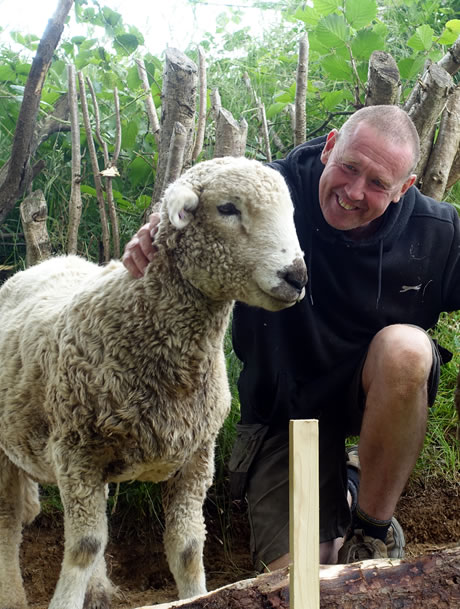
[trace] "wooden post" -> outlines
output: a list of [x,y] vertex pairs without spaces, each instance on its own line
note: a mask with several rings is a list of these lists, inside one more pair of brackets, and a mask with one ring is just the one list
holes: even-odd
[[290,552],[291,559],[290,574],[290,609],[320,609],[319,548],[319,489],[318,426],[318,420],[291,420],[290,425]]

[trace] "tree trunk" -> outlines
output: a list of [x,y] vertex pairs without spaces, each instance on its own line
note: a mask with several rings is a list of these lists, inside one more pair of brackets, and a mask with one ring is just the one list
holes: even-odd
[[42,190],[37,190],[24,199],[20,205],[20,211],[26,245],[26,266],[29,267],[47,258],[51,255],[51,247],[46,225],[47,213],[47,204]]
[[194,121],[196,106],[197,78],[197,67],[195,63],[177,49],[168,48],[165,55],[165,65],[163,79],[159,157],[152,199],[152,205],[159,201],[164,191],[164,181],[168,160],[170,143],[175,123],[180,122],[186,130],[187,135],[184,159],[184,167],[191,159],[193,137]]
[[421,148],[421,155],[420,160],[416,168],[415,173],[422,179],[429,156],[431,152],[434,131],[437,122],[444,108],[448,96],[453,88],[453,80],[448,72],[436,64],[430,64],[426,70],[422,78],[414,88],[406,103],[405,108],[416,127],[420,138]]
[[[460,547],[443,550],[411,560],[379,560],[343,565],[322,566],[320,570],[320,609],[452,609],[460,607]],[[146,609],[289,609],[289,582],[288,567],[253,579],[244,580],[224,587],[193,600],[186,600],[139,608]]]
[[441,200],[444,194],[452,165],[460,144],[460,86],[457,86],[455,90],[449,97],[441,119],[438,136],[435,143],[424,173],[421,190],[425,194],[436,199]]
[[371,55],[369,63],[367,91],[365,102],[365,106],[378,105],[394,105],[399,103],[401,87],[399,70],[395,61],[391,55],[382,51],[374,51]]
[[64,24],[74,0],[60,0],[59,4],[55,13],[49,21],[39,45],[26,83],[13,141],[11,157],[6,176],[4,180],[0,185],[0,225],[4,221],[18,200],[23,194],[31,179],[30,156],[31,145],[34,135],[42,88],[56,48],[64,28]]

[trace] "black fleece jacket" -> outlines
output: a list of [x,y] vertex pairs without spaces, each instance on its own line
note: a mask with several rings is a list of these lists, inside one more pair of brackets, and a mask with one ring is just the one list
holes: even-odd
[[318,418],[329,413],[339,425],[343,414],[340,405],[356,370],[360,364],[372,339],[379,330],[388,325],[398,323],[415,324],[427,330],[435,325],[441,312],[460,309],[460,225],[458,213],[452,205],[438,202],[421,194],[417,188],[411,187],[397,204],[389,204],[379,229],[367,240],[352,241],[345,232],[334,229],[325,222],[319,204],[318,193],[319,181],[323,168],[320,155],[326,139],[322,137],[303,144],[292,151],[286,159],[273,162],[271,166],[280,171],[289,186],[295,209],[295,221],[300,243],[305,255],[309,276],[306,298],[291,308],[275,313],[237,303],[233,318],[233,343],[236,354],[244,364],[239,383],[242,423],[261,423],[280,431],[286,428],[290,418]]

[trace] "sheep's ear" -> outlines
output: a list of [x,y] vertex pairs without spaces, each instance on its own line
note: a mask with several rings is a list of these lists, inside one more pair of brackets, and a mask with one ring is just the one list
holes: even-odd
[[170,221],[176,228],[181,229],[185,227],[191,220],[193,216],[192,212],[195,210],[199,202],[199,197],[190,186],[176,182],[169,186],[165,193],[165,201],[167,208]]

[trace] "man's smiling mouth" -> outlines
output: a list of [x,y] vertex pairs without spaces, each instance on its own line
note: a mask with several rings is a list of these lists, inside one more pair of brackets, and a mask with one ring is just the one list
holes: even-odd
[[347,203],[342,200],[343,199],[338,198],[338,203],[341,208],[347,211],[355,210],[358,209],[358,208]]

